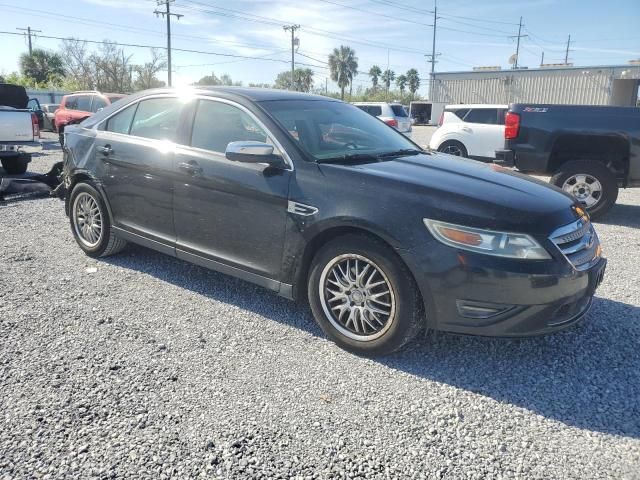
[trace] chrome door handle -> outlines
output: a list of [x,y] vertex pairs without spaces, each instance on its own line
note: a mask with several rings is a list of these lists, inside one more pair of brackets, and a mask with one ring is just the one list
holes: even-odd
[[111,145],[104,145],[106,146],[96,148],[98,151],[107,156],[113,153],[113,149],[109,146]]
[[178,164],[178,168],[192,175],[197,175],[202,173],[202,168],[195,162],[182,162]]

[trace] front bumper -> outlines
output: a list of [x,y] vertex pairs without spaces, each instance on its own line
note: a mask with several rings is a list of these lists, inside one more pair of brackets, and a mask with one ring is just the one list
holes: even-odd
[[0,144],[0,152],[3,156],[10,155],[14,154],[15,155],[36,153],[42,151],[42,144],[39,142],[9,142]]
[[568,262],[552,261],[541,264],[523,265],[490,257],[458,252],[448,259],[446,253],[440,253],[438,262],[442,268],[439,272],[433,272],[433,256],[426,257],[421,260],[420,271],[432,271],[415,277],[423,295],[429,327],[441,331],[482,336],[521,337],[545,334],[566,328],[580,321],[589,309],[596,289],[602,281],[607,261],[602,257],[589,269],[582,271],[575,270]]

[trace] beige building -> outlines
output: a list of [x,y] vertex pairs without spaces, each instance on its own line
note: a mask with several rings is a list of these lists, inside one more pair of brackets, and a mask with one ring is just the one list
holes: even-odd
[[512,102],[599,105],[636,106],[638,102],[638,91],[640,83],[640,65],[636,64],[614,66],[575,67],[563,65],[531,69],[502,70],[498,69],[480,69],[468,71],[435,73],[433,91],[433,101],[451,104],[463,103],[507,104]]

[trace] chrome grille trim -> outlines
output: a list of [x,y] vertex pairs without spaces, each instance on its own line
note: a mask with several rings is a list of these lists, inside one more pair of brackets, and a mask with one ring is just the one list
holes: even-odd
[[590,221],[581,218],[572,223],[559,228],[552,233],[549,238],[576,270],[585,270],[589,268],[599,260],[598,250],[599,240],[595,231]]

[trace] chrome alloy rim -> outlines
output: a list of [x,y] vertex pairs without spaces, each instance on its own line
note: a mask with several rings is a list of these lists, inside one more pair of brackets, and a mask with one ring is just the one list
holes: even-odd
[[73,223],[75,230],[77,236],[84,245],[90,248],[95,247],[100,241],[103,234],[102,213],[96,199],[86,192],[81,192],[75,198],[72,210],[73,214]]
[[462,156],[462,150],[456,145],[448,145],[441,151],[444,153],[456,156]]
[[396,307],[395,295],[390,282],[385,274],[375,263],[363,256],[351,253],[337,256],[326,265],[321,274],[319,285],[319,292],[323,310],[327,318],[338,331],[349,338],[360,341],[373,341],[386,333],[395,319]]
[[575,197],[584,205],[589,208],[595,206],[602,198],[602,184],[594,177],[587,174],[577,174],[568,178],[563,184],[562,188],[565,192],[569,193]]

